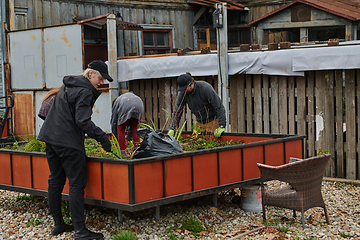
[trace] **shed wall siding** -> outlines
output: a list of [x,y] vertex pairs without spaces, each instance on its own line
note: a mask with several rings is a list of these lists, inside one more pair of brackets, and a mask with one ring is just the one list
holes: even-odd
[[[174,26],[174,36],[176,48],[184,48],[189,47],[194,48],[192,29],[192,25],[194,13],[190,6],[184,0],[168,1],[161,1],[161,6],[159,1],[152,1],[150,7],[148,2],[138,1],[125,2],[111,1],[84,1],[80,0],[76,1],[61,1],[37,0],[29,1],[15,0],[15,15],[20,16],[20,8],[26,13],[21,13],[21,21],[18,16],[16,23],[16,30],[43,27],[73,23],[72,17],[77,16],[90,18],[109,13],[119,13],[121,16],[119,20],[140,24],[170,25]],[[118,30],[119,47],[118,56],[125,56],[135,52],[139,53],[139,41],[137,31],[126,31]],[[125,45],[125,53],[123,49],[121,45]]]

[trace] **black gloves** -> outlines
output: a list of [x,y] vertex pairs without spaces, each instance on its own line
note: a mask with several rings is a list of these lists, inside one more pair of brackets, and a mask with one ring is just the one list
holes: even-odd
[[105,140],[101,142],[102,147],[105,151],[109,152],[113,151],[111,149],[111,143],[109,139],[107,138],[105,139],[103,139]]

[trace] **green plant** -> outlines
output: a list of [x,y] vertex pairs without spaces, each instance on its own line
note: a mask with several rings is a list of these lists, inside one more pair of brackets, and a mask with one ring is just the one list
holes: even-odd
[[149,128],[155,131],[157,131],[157,129],[153,121],[151,119],[152,125],[152,126],[148,124],[144,123],[139,123],[139,127],[144,128]]
[[201,133],[201,129],[200,126],[198,126],[196,121],[193,121],[191,129],[192,129],[192,135],[196,136],[196,137]]
[[3,202],[12,202],[12,199],[8,197],[4,198]]
[[65,223],[67,224],[71,224],[70,219],[71,219],[70,210],[70,206],[69,202],[65,201],[62,201],[61,207],[62,211],[63,218]]
[[289,227],[281,226],[279,228],[279,232],[283,232],[286,233],[290,230]]
[[44,152],[45,152],[45,148],[46,146],[45,142],[44,142],[37,140],[35,136],[28,140],[28,142],[25,146],[25,150],[27,151]]
[[174,137],[176,138],[177,142],[181,136],[183,130],[186,124],[187,120],[185,120],[182,126],[180,127],[182,128],[178,128],[175,132],[175,133]]
[[15,199],[15,203],[16,202],[23,200],[31,200],[31,201],[35,199],[35,195],[29,194],[31,195],[25,195],[27,194],[19,196]]
[[217,141],[208,136],[200,135],[202,136],[196,136],[180,137],[178,141],[180,145],[184,151],[192,151],[204,149],[209,149],[234,145],[239,144],[243,144],[243,141],[234,142],[230,141],[229,142]]
[[118,234],[114,235],[112,235],[110,239],[113,240],[137,240],[138,238],[135,233],[128,230],[121,230]]
[[26,225],[28,227],[32,226],[36,226],[44,222],[44,219],[40,218],[38,214],[36,216],[31,218]]
[[181,229],[187,230],[191,232],[191,234],[197,237],[201,234],[199,233],[206,230],[203,225],[199,220],[192,216],[189,217],[185,219],[181,219],[179,222],[181,223]]
[[344,232],[340,232],[340,236],[343,238],[347,238],[351,236],[349,235]]
[[116,136],[112,133],[111,138],[112,145],[112,149],[114,149],[114,152],[121,158],[122,158],[121,154],[121,150]]
[[324,150],[320,149],[317,151],[317,155],[320,155],[329,154],[329,150],[324,149],[326,150]]
[[185,238],[183,237],[178,238],[180,237],[174,232],[179,228],[175,228],[175,227],[173,228],[167,228],[166,231],[167,237],[166,239],[172,240],[176,240],[180,239],[181,240]]

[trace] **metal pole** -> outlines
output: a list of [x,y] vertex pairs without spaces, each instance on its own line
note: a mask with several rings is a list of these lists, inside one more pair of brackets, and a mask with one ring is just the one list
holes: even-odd
[[226,131],[229,132],[229,101],[228,78],[228,51],[227,18],[227,12],[226,3],[216,3],[216,8],[219,12],[222,19],[222,27],[216,27],[217,33],[217,45],[218,67],[218,94],[220,97],[225,108],[226,118],[227,119],[226,124]]
[[116,16],[113,14],[109,14],[107,18],[107,38],[108,54],[108,58],[109,74],[114,80],[113,82],[109,82],[109,87],[110,103],[113,100],[118,97],[118,91],[117,70],[117,41]]

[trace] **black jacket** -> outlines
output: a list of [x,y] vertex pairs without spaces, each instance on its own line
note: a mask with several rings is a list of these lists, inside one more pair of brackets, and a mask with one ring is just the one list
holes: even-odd
[[195,116],[197,121],[204,124],[212,121],[218,118],[219,126],[226,126],[226,120],[225,109],[222,103],[220,98],[217,94],[212,86],[208,83],[204,81],[194,81],[194,90],[192,93],[186,94],[184,92],[178,91],[177,99],[175,104],[173,118],[172,117],[171,129],[177,128],[186,104],[188,104],[188,106],[191,111]]
[[49,113],[41,128],[38,138],[38,140],[57,146],[72,148],[79,150],[85,153],[84,141],[85,137],[85,133],[90,137],[95,139],[101,143],[109,141],[105,132],[93,123],[91,119],[93,105],[101,93],[92,85],[88,79],[83,76],[65,76],[63,80],[64,85],[60,89],[56,96],[55,101],[49,112]]

